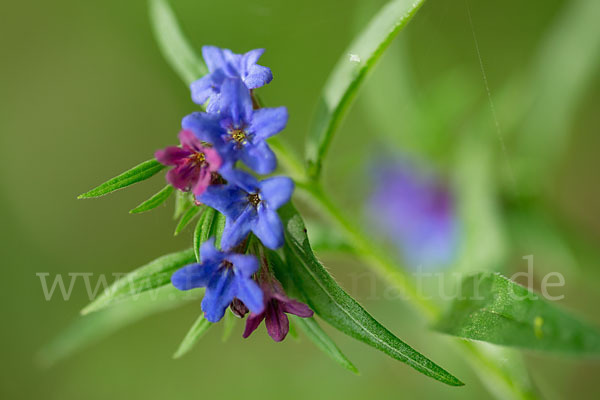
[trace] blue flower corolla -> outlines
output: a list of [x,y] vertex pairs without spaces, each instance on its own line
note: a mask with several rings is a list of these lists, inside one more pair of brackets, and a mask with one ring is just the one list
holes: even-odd
[[263,86],[271,81],[273,77],[270,69],[266,67],[258,65],[257,62],[264,52],[264,49],[255,49],[243,54],[236,54],[228,49],[223,49],[213,46],[203,46],[202,51],[203,57],[210,73],[191,84],[191,88],[192,100],[196,103],[201,105],[210,99],[207,110],[210,112],[215,112],[219,111],[221,104],[220,98],[221,88],[226,78],[237,78],[241,80],[247,89],[255,89]]
[[221,241],[222,249],[228,249],[232,248],[242,241],[250,232],[254,233],[267,248],[274,249],[280,248],[284,242],[284,231],[282,223],[276,210],[289,201],[294,189],[294,182],[289,177],[271,177],[259,182],[251,175],[242,171],[230,169],[226,169],[221,171],[228,183],[223,185],[211,185],[197,200],[221,212],[227,218]]
[[232,164],[239,159],[257,174],[270,174],[276,167],[277,159],[265,140],[283,130],[287,124],[288,114],[286,107],[253,109],[253,103],[249,92],[240,79],[226,79],[222,87],[221,99],[223,106],[219,113],[213,113],[195,112],[183,118],[182,125],[185,129],[190,130],[202,141],[213,144],[223,159],[225,164]]
[[190,264],[176,271],[171,278],[172,283],[178,290],[188,290],[205,286],[206,291],[201,304],[206,319],[211,322],[218,322],[223,316],[226,309],[235,298],[241,300],[252,313],[259,313],[264,310],[263,293],[257,283],[251,277],[259,268],[258,260],[253,256],[220,251],[216,249],[214,244],[215,240],[212,238],[201,245],[200,252],[201,263]]
[[413,268],[420,267],[429,269],[447,266],[455,260],[459,239],[459,223],[452,194],[447,186],[434,177],[403,162],[384,162],[373,170],[375,186],[368,203],[369,214],[379,229],[384,232],[399,249],[408,265]]

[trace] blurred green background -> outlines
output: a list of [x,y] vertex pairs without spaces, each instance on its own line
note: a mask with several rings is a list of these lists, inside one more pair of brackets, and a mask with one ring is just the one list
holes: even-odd
[[[457,353],[448,352],[443,337],[427,330],[424,322],[401,302],[373,298],[365,287],[351,288],[352,275],[364,268],[351,258],[322,256],[335,277],[391,330],[466,382],[463,388],[449,388],[337,332],[330,333],[361,372],[359,378],[336,366],[305,339],[274,344],[262,329],[246,341],[241,338],[241,323],[229,343],[221,343],[220,327],[211,329],[191,354],[176,362],[170,357],[200,308],[197,303],[139,322],[46,371],[33,364],[36,351],[72,321],[88,300],[84,286],[78,283],[69,302],[59,297],[45,302],[37,273],[92,272],[96,274],[128,271],[160,255],[189,246],[190,232],[174,239],[170,205],[144,215],[129,216],[126,212],[164,185],[162,176],[101,200],[77,201],[75,196],[152,155],[156,149],[175,143],[181,117],[196,109],[186,88],[161,57],[152,35],[145,1],[40,1],[4,2],[0,26],[2,48],[0,114],[0,208],[2,212],[2,311],[0,397],[60,399],[149,398],[367,398],[486,398],[490,397]],[[444,171],[449,151],[476,110],[489,108],[465,1],[429,0],[402,34],[366,83],[334,143],[326,172],[328,181],[343,205],[358,208],[364,188],[356,192],[356,178],[364,179],[364,161],[373,157],[371,142],[389,143],[382,131],[396,136],[406,151],[417,152]],[[268,105],[287,105],[291,118],[283,137],[300,151],[318,94],[330,70],[355,33],[376,11],[382,0],[310,0],[299,2],[264,0],[213,1],[172,0],[173,8],[196,49],[208,43],[242,52],[259,46],[268,49],[260,61],[274,70],[275,80],[259,92]],[[567,240],[574,248],[561,253],[570,266],[526,240],[528,231],[519,229],[520,218],[503,221],[518,227],[509,234],[508,272],[524,268],[523,255],[534,253],[550,269],[569,268],[562,304],[599,325],[598,258],[593,254],[600,244],[600,192],[598,182],[600,72],[597,54],[591,55],[586,74],[574,67],[574,73],[586,75],[573,97],[555,100],[570,109],[553,167],[522,176],[517,143],[507,131],[507,158],[517,178],[519,210],[526,220],[532,211],[552,215],[561,232],[578,232]],[[518,104],[522,97],[531,95],[528,78],[504,89],[514,76],[528,76],[550,28],[563,14],[571,0],[472,1],[471,15],[492,95],[504,96],[504,104]],[[594,379],[600,374],[599,363],[538,354],[526,354],[534,380],[546,398],[597,398]],[[407,92],[393,78],[411,64],[410,92],[418,98],[418,112],[402,113]],[[544,156],[550,147],[541,128],[534,145],[523,154],[526,160]],[[516,203],[509,189],[496,199],[501,212]],[[511,113],[498,106],[499,126],[510,126]],[[485,126],[494,146],[500,146],[490,115]],[[499,188],[512,185],[501,165],[497,178]],[[530,126],[537,127],[554,115],[542,113]],[[596,15],[581,22],[593,31]],[[379,100],[387,110],[377,114],[373,106]],[[556,54],[555,69],[569,55]]]

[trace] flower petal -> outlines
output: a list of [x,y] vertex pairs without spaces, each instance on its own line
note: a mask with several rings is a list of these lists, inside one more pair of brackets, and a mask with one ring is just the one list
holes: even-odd
[[178,270],[172,275],[171,280],[173,286],[180,290],[189,290],[195,288],[207,286],[214,275],[218,268],[218,264],[207,262],[201,264],[197,263],[188,265]]
[[220,68],[224,67],[226,62],[224,57],[223,50],[218,47],[214,46],[202,46],[202,52],[203,58],[210,72],[213,72]]
[[288,120],[288,112],[286,107],[279,107],[275,108],[262,108],[253,112],[252,121],[249,131],[255,135],[253,139],[255,142],[266,139],[276,134],[284,129]]
[[220,172],[223,177],[231,184],[239,187],[248,193],[256,193],[259,189],[259,182],[255,177],[248,173],[242,170],[234,169],[232,164],[227,164],[222,168]]
[[308,318],[313,316],[314,312],[305,304],[292,299],[288,299],[287,301],[280,303],[283,311],[287,313],[296,315],[303,318]]
[[240,158],[249,168],[259,174],[268,174],[273,172],[277,165],[277,160],[275,155],[269,147],[266,142],[262,141],[255,144],[249,143],[242,148]]
[[260,191],[262,198],[268,205],[270,209],[276,210],[289,201],[292,195],[294,188],[294,184],[293,180],[287,177],[272,177],[264,180],[259,183]]
[[202,168],[199,172],[199,175],[194,186],[191,191],[195,196],[199,196],[203,194],[210,185],[211,181],[211,174],[206,168]]
[[216,93],[213,82],[212,74],[208,74],[199,79],[195,81],[190,85],[191,95],[192,100],[197,104],[202,105],[208,100],[210,96]]
[[268,334],[274,341],[279,342],[283,340],[286,336],[289,330],[289,322],[287,317],[281,308],[279,303],[275,301],[268,303],[265,312],[265,322]]
[[252,231],[261,241],[267,248],[274,250],[280,248],[284,243],[284,236],[283,225],[276,211],[270,209],[265,207],[259,207],[257,220],[253,225]]
[[228,218],[234,219],[238,218],[248,205],[247,193],[233,185],[210,185],[202,195],[197,198],[200,202],[209,206],[217,210],[223,214]]
[[199,172],[197,168],[189,163],[184,163],[170,170],[166,174],[166,180],[172,185],[176,188],[182,191],[189,191],[194,183],[198,180]]
[[215,238],[211,236],[208,240],[201,244],[200,251],[200,257],[203,262],[211,262],[216,264],[220,264],[224,258],[224,254],[216,249],[215,244]]
[[192,131],[199,140],[207,142],[217,146],[222,144],[221,136],[225,133],[221,127],[219,121],[221,117],[217,114],[211,114],[200,112],[195,112],[184,117],[182,121],[182,129]]
[[184,162],[191,153],[189,150],[180,148],[180,147],[171,146],[164,149],[158,150],[155,153],[155,157],[161,164],[166,165],[178,165]]
[[251,279],[237,277],[236,282],[237,286],[235,296],[243,302],[251,312],[257,314],[263,312],[264,308],[263,293],[256,282]]
[[233,264],[237,275],[247,278],[249,278],[258,270],[259,266],[258,262],[255,256],[251,255],[235,254],[230,254],[225,258]]
[[235,296],[236,287],[234,274],[227,270],[225,270],[221,273],[215,275],[209,283],[204,297],[202,301],[201,306],[207,320],[214,323],[219,321],[223,316],[227,308]]
[[226,79],[223,84],[221,90],[221,96],[220,100],[221,104],[221,113],[231,118],[235,128],[243,129],[248,124],[252,117],[253,108],[252,101],[249,90],[240,79]]
[[251,230],[253,225],[255,225],[257,219],[255,210],[248,205],[241,214],[236,218],[227,217],[226,222],[221,241],[221,248],[225,250],[231,249],[241,242]]
[[207,147],[203,147],[202,152],[204,153],[206,162],[208,163],[208,169],[210,172],[214,172],[218,171],[221,166],[223,161],[221,157],[217,151],[213,148]]
[[248,338],[251,334],[253,332],[257,329],[260,324],[265,317],[265,313],[263,311],[262,313],[256,314],[253,313],[247,318],[244,332],[242,336],[244,338]]
[[258,65],[251,65],[247,70],[245,77],[243,78],[245,84],[249,89],[253,89],[261,87],[271,82],[273,78],[271,70],[267,67],[262,66]]

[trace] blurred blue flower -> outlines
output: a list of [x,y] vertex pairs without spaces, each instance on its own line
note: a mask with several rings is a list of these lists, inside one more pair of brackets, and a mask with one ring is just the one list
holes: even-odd
[[458,219],[452,194],[447,186],[434,177],[403,162],[382,162],[373,171],[375,185],[368,202],[368,210],[372,219],[380,230],[390,237],[390,241],[398,247],[409,266],[413,268],[437,268],[449,265],[455,258],[458,245]]
[[221,212],[227,219],[220,246],[224,249],[229,249],[237,245],[252,231],[267,248],[276,249],[282,246],[284,242],[284,232],[282,223],[276,211],[279,208],[290,200],[294,187],[293,181],[287,177],[271,177],[259,182],[251,175],[245,172],[224,167],[221,172],[228,182],[224,185],[211,185],[197,200]]
[[201,105],[210,99],[207,110],[210,112],[219,112],[221,104],[220,98],[221,87],[226,78],[237,78],[241,80],[247,89],[254,89],[263,86],[271,81],[273,77],[270,69],[257,64],[258,60],[264,52],[264,49],[258,49],[252,50],[244,54],[236,54],[228,49],[223,49],[213,46],[203,46],[202,51],[203,57],[210,73],[191,84],[192,100],[196,103]]
[[252,99],[249,91],[239,79],[226,79],[222,86],[221,99],[223,106],[220,113],[211,113],[195,112],[183,118],[182,125],[184,129],[190,130],[201,140],[213,144],[226,163],[232,164],[241,159],[250,168],[258,174],[268,174],[273,172],[276,166],[276,157],[267,144],[266,139],[276,134],[285,128],[288,118],[287,107],[253,109]]
[[173,274],[171,280],[173,285],[180,290],[188,290],[201,287],[206,287],[206,291],[201,304],[206,319],[211,322],[218,322],[223,316],[226,309],[235,298],[241,300],[252,313],[260,313],[264,310],[263,293],[252,277],[259,267],[258,260],[253,256],[218,251],[214,245],[214,237],[201,245],[200,252],[202,262],[188,265],[180,269]]

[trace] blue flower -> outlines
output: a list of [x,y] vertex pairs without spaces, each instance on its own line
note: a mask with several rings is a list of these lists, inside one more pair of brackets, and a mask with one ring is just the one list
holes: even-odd
[[192,100],[198,104],[203,104],[210,99],[208,107],[208,112],[214,112],[220,110],[220,99],[221,87],[226,78],[236,78],[241,79],[247,89],[254,89],[263,86],[271,81],[273,77],[270,69],[256,64],[258,60],[264,52],[264,49],[258,49],[252,50],[242,55],[233,53],[230,49],[223,49],[213,46],[204,46],[202,49],[202,54],[210,73],[191,84]]
[[258,174],[268,174],[274,171],[277,162],[274,154],[267,144],[265,140],[283,130],[287,123],[288,115],[286,107],[253,109],[252,100],[249,92],[240,79],[226,79],[222,86],[221,99],[223,106],[220,113],[211,113],[195,112],[183,118],[182,125],[184,129],[191,130],[201,140],[213,144],[226,163],[234,163],[239,159]]
[[180,269],[173,274],[171,280],[173,285],[180,290],[188,290],[201,287],[206,287],[206,291],[201,304],[206,319],[211,322],[218,322],[223,316],[226,309],[235,298],[241,300],[252,313],[261,313],[264,309],[263,294],[258,285],[251,277],[258,269],[259,265],[257,259],[253,256],[218,251],[214,245],[214,237],[201,245],[200,252],[202,262],[188,265]]
[[384,162],[378,165],[373,174],[375,188],[369,200],[369,213],[377,226],[391,238],[392,243],[398,247],[410,267],[436,268],[446,266],[454,261],[458,249],[459,233],[459,224],[453,197],[449,187],[434,176],[428,175],[421,169],[413,168],[407,162]]
[[226,216],[226,222],[221,241],[222,249],[229,249],[241,242],[251,231],[258,237],[265,246],[271,249],[276,249],[282,246],[284,242],[284,233],[283,226],[276,210],[290,200],[294,187],[293,181],[286,177],[271,177],[259,182],[251,175],[242,171],[230,169],[223,169],[222,174],[229,182],[225,185],[211,185],[197,200],[217,210]]

